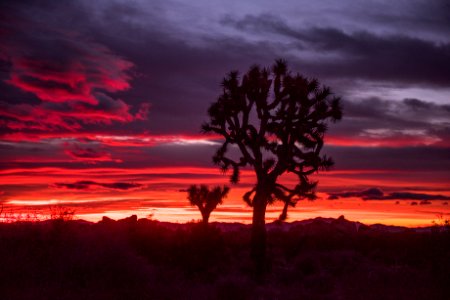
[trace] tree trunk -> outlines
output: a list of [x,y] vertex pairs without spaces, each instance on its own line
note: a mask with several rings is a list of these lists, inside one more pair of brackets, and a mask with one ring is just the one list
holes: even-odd
[[204,210],[202,211],[201,211],[203,222],[203,224],[207,225],[209,221],[210,213],[210,212]]
[[258,280],[263,280],[265,271],[266,257],[266,238],[265,215],[267,203],[267,195],[264,189],[257,188],[253,203],[252,235],[251,238],[251,255],[255,265],[256,276]]
[[289,206],[288,202],[285,202],[282,212],[279,217],[279,221],[285,221],[287,218],[288,204]]

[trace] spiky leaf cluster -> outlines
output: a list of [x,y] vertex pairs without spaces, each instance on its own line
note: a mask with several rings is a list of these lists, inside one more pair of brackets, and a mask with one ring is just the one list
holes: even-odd
[[188,195],[188,199],[191,205],[197,206],[202,213],[206,212],[210,213],[218,206],[216,205],[222,204],[223,199],[228,195],[230,189],[226,186],[221,187],[217,186],[211,189],[205,185],[198,186],[196,185],[192,185],[187,189]]

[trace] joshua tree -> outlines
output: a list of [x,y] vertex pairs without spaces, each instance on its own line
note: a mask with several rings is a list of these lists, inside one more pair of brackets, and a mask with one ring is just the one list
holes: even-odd
[[187,191],[188,193],[188,199],[192,205],[197,206],[201,213],[204,224],[207,224],[211,213],[217,206],[217,205],[221,204],[223,200],[227,195],[229,191],[229,187],[225,186],[222,189],[219,185],[210,190],[206,185],[201,185],[199,188],[195,185],[191,185]]
[[[219,166],[223,171],[232,170],[231,183],[238,183],[241,168],[248,166],[254,170],[256,177],[256,185],[244,195],[244,201],[253,208],[252,231],[252,255],[259,274],[264,272],[266,244],[265,214],[267,205],[277,200],[285,202],[281,220],[286,218],[288,206],[294,206],[299,199],[314,199],[317,182],[312,182],[308,176],[320,170],[327,170],[334,164],[331,158],[320,155],[328,122],[340,120],[342,116],[340,98],[334,96],[328,87],[320,85],[316,79],[309,79],[297,73],[288,72],[286,61],[277,60],[271,69],[254,66],[240,79],[237,71],[230,72],[222,82],[223,91],[216,102],[211,105],[208,111],[210,120],[202,126],[203,131],[215,133],[224,137],[224,142],[213,157],[213,162]],[[286,173],[293,173],[298,180],[294,187],[287,187],[279,181],[280,176]]]

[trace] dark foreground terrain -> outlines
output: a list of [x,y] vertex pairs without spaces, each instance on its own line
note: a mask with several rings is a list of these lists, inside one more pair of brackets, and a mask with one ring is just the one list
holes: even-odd
[[253,280],[249,251],[250,227],[240,224],[211,224],[207,230],[199,224],[172,224],[131,217],[120,221],[107,219],[95,224],[82,221],[55,221],[0,224],[0,299],[7,299],[450,299],[450,232],[448,228],[436,226],[428,229],[416,230],[394,227],[366,226],[343,219],[318,219],[286,224],[269,224],[268,273],[265,283],[259,284]]

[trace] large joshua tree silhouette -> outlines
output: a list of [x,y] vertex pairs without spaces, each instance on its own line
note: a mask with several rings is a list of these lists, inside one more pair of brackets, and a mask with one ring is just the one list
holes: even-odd
[[[271,68],[251,67],[241,80],[237,71],[230,72],[222,81],[223,91],[216,102],[211,105],[208,111],[210,120],[202,125],[203,131],[219,134],[226,140],[213,157],[213,162],[218,165],[223,171],[232,170],[231,183],[238,183],[241,168],[248,166],[254,170],[256,177],[256,185],[243,196],[244,200],[253,208],[251,252],[259,274],[264,272],[266,245],[265,214],[267,205],[277,200],[284,202],[284,208],[280,218],[285,220],[288,206],[294,206],[299,199],[314,199],[317,182],[312,182],[308,176],[320,170],[327,170],[334,164],[330,157],[320,155],[324,142],[324,135],[327,130],[329,121],[334,122],[341,119],[342,113],[339,97],[334,96],[328,87],[320,85],[316,79],[309,79],[297,73],[289,72],[285,60],[277,60]],[[279,182],[280,175],[293,172],[298,180],[295,186],[289,187]]]
[[187,191],[188,193],[188,199],[191,204],[197,206],[202,216],[203,222],[204,224],[208,224],[209,218],[211,213],[218,205],[222,203],[223,199],[227,196],[229,191],[229,187],[225,186],[222,188],[219,186],[215,187],[210,190],[206,185],[202,185],[198,188],[197,185],[191,185]]

